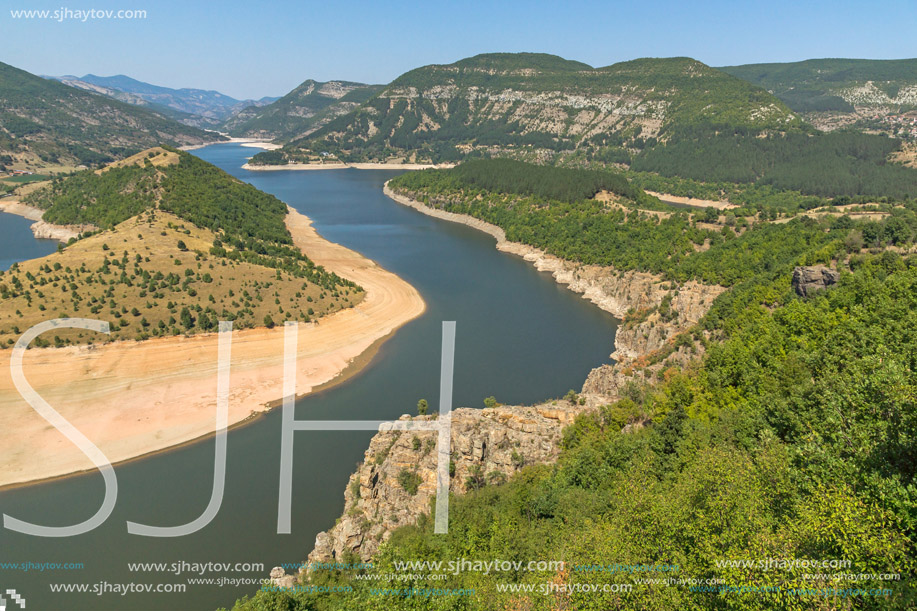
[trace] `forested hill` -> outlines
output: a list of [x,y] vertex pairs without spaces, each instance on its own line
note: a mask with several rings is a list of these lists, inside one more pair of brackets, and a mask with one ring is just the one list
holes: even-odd
[[148,110],[36,76],[0,62],[0,165],[16,168],[38,168],[52,166],[94,165],[125,157],[144,149],[163,143],[175,145],[190,145],[216,141],[222,139],[218,134],[187,126]]
[[292,142],[279,154],[256,156],[252,162],[303,161],[328,153],[349,161],[375,161],[399,159],[414,161],[453,160],[476,154],[534,150],[594,153],[606,147],[628,144],[641,147],[669,137],[679,129],[699,125],[717,125],[754,131],[799,129],[803,124],[782,102],[762,89],[689,58],[641,59],[597,68],[545,54],[483,54],[451,64],[425,66],[404,74],[354,112],[332,121],[305,139]]
[[[87,170],[55,181],[25,198],[26,203],[46,209],[44,220],[54,223],[83,225],[84,233],[48,257],[19,263],[0,275],[0,349],[12,345],[21,330],[48,318],[87,314],[111,322],[111,339],[137,339],[216,331],[218,320],[233,320],[235,328],[273,326],[287,320],[305,321],[356,304],[363,296],[362,289],[315,264],[295,246],[285,224],[286,204],[188,153],[158,146],[97,171]],[[92,342],[100,338],[66,330],[53,338],[56,345]],[[42,346],[50,340],[45,338],[35,343]]]
[[272,139],[287,141],[308,135],[330,121],[353,110],[381,90],[382,86],[342,81],[317,82],[311,79],[304,82],[283,97],[267,105],[250,106],[234,114],[226,120],[222,129],[233,136]]
[[[560,453],[553,464],[526,464],[509,479],[482,470],[450,485],[464,493],[450,496],[448,534],[434,534],[433,510],[392,533],[366,565],[357,554],[335,557],[342,569],[303,571],[298,587],[266,587],[235,604],[235,611],[274,609],[324,611],[443,608],[468,610],[523,609],[764,611],[769,609],[869,611],[917,609],[917,374],[914,367],[917,351],[917,206],[912,200],[859,215],[852,209],[827,209],[799,219],[771,219],[762,212],[683,209],[664,217],[637,209],[616,179],[502,160],[469,162],[452,169],[405,173],[389,182],[390,187],[435,207],[471,215],[502,226],[510,239],[538,246],[566,259],[657,272],[676,294],[691,277],[727,285],[704,318],[661,351],[629,363],[610,403],[586,411],[564,430]],[[837,284],[809,293],[793,289],[794,266],[818,263],[837,269]],[[496,558],[520,562],[507,571],[445,570],[450,561],[489,563]],[[531,559],[564,561],[563,568],[531,569]],[[405,584],[405,570],[422,564],[431,568]],[[595,187],[616,189],[612,198],[587,198]],[[355,478],[347,499],[359,498],[360,478]],[[646,363],[660,365],[653,375],[638,375]],[[406,478],[398,484],[408,496],[417,492]],[[670,301],[657,306],[660,316],[672,316]],[[658,360],[680,349],[685,360]],[[642,317],[632,311],[621,328]]]
[[872,133],[881,133],[909,140],[917,140],[917,59],[887,60],[843,59],[813,59],[794,63],[753,64],[723,67],[723,71],[766,88],[820,129],[831,130],[843,128]]
[[55,179],[50,185],[26,196],[23,202],[46,210],[43,219],[54,224],[92,225],[106,230],[144,211],[155,209],[170,212],[194,224],[250,243],[291,244],[291,238],[284,222],[287,211],[286,205],[275,197],[259,190],[191,154],[167,147],[156,147],[98,171],[86,170],[68,177]]
[[853,111],[855,106],[891,106],[912,108],[917,107],[917,59],[888,60],[841,59],[814,59],[791,63],[752,64],[722,67],[723,71],[772,91],[794,109],[801,112],[822,110]]
[[[735,208],[722,214],[713,209],[667,207],[628,182],[622,175],[608,172],[537,166],[512,160],[499,159],[469,161],[447,170],[427,170],[402,174],[388,184],[395,191],[446,211],[469,215],[503,228],[509,241],[521,242],[574,262],[655,273],[677,282],[693,280],[726,286],[791,272],[793,265],[831,262],[848,248],[857,252],[864,246],[906,248],[917,238],[917,207],[910,201],[900,205],[887,205],[868,220],[854,220],[831,206],[795,219],[796,211],[778,211],[767,206]],[[593,197],[601,190],[612,193],[610,200]]]

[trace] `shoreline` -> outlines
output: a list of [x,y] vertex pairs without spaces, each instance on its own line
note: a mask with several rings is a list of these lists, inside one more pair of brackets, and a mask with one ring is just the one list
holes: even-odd
[[230,137],[230,138],[202,144],[182,146],[178,149],[186,152],[196,150],[217,144],[233,144],[233,143],[259,148],[263,148],[267,150],[273,150],[276,148],[281,148],[281,145],[273,144],[271,141],[252,138],[242,138]]
[[38,239],[52,239],[65,244],[72,238],[77,238],[81,232],[98,229],[91,226],[71,226],[51,224],[43,220],[44,210],[21,203],[17,198],[6,201],[0,202],[0,212],[12,214],[34,221],[30,227],[34,237]]
[[610,296],[601,290],[590,278],[594,271],[604,271],[600,266],[578,264],[559,258],[533,246],[507,240],[503,228],[468,215],[454,213],[429,207],[420,202],[394,192],[389,188],[387,180],[383,189],[384,194],[395,202],[412,208],[428,216],[468,226],[488,234],[495,238],[497,242],[495,246],[497,250],[518,256],[530,263],[539,271],[550,273],[556,282],[562,285],[616,318],[623,319],[631,305],[627,301]]
[[[215,420],[217,333],[63,348],[29,349],[24,358],[24,372],[37,392],[103,451],[112,464],[120,464],[214,436]],[[421,315],[427,306],[417,291],[402,279],[355,252],[321,238],[308,218],[288,207],[287,224],[296,245],[316,263],[362,286],[367,291],[360,304],[299,326],[297,365],[297,397],[327,389],[351,378],[370,362],[381,344],[401,326]],[[0,352],[0,430],[6,442],[0,445],[0,463],[5,465],[0,477],[0,490],[96,470],[88,458],[27,405],[13,387],[9,366],[11,349]],[[233,332],[230,388],[229,429],[244,424],[275,407],[282,396],[283,326],[272,329],[246,329]]]
[[[429,207],[418,201],[391,191],[386,180],[383,191],[386,196],[398,203],[412,208],[429,216],[466,225],[489,234],[497,240],[497,250],[518,256],[530,263],[539,271],[550,273],[554,281],[618,319],[618,327],[614,341],[615,351],[609,356],[616,361],[629,360],[650,352],[666,341],[659,333],[667,326],[651,323],[649,329],[639,328],[626,329],[621,323],[629,311],[657,307],[669,291],[663,288],[666,283],[663,277],[647,272],[629,270],[621,272],[613,268],[577,263],[560,258],[533,246],[507,240],[502,228],[473,217]],[[698,321],[709,308],[714,298],[725,289],[716,285],[704,285],[692,280],[682,284],[677,296],[673,300],[673,307],[686,313],[676,325],[680,328]]]
[[276,171],[291,170],[306,171],[347,169],[370,170],[378,169],[391,170],[447,169],[454,167],[454,164],[422,164],[400,163],[350,163],[337,162],[328,164],[316,163],[294,163],[283,165],[253,165],[246,163],[242,165],[242,169],[253,171]]

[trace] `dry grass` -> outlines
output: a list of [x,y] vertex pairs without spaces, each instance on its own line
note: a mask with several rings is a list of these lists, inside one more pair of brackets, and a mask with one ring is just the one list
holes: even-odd
[[[61,252],[19,264],[0,276],[0,289],[5,296],[0,303],[0,345],[9,346],[19,334],[38,322],[59,317],[85,317],[109,321],[112,340],[213,332],[216,320],[235,317],[235,328],[264,326],[267,315],[278,325],[285,320],[307,321],[358,303],[364,293],[348,287],[334,293],[279,270],[209,255],[215,234],[158,210],[129,219],[114,228],[76,242]],[[61,331],[57,344],[88,343],[102,339],[85,332]],[[195,322],[190,328],[182,324],[181,311],[188,307]]]

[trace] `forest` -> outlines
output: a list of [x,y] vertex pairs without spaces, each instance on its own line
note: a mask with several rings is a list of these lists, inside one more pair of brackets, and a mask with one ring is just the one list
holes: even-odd
[[[917,234],[917,204],[894,208],[879,221],[853,221],[849,216],[826,216],[820,219],[800,218],[786,223],[752,222],[736,231],[725,217],[722,224],[705,224],[706,211],[669,208],[670,212],[658,216],[646,213],[640,202],[651,198],[620,175],[604,172],[547,167],[506,160],[485,160],[465,163],[448,170],[427,170],[401,175],[389,183],[394,190],[449,212],[467,214],[503,228],[509,240],[531,245],[564,259],[590,264],[657,273],[676,281],[696,280],[728,287],[762,274],[783,273],[809,252],[813,262],[830,262],[851,234],[866,236],[866,246],[877,247],[910,242]],[[590,197],[603,188],[621,196],[620,207],[610,207]]]
[[847,196],[891,197],[901,199],[917,196],[917,170],[886,162],[888,155],[900,147],[900,142],[883,136],[844,132],[820,134],[795,133],[773,134],[761,137],[757,134],[732,129],[722,130],[713,125],[695,129],[683,129],[670,143],[646,149],[634,157],[630,167],[633,171],[647,172],[711,182],[749,183],[772,186],[776,189],[798,191],[804,194],[824,197]]
[[[451,499],[449,534],[434,536],[431,516],[395,532],[367,570],[314,572],[311,585],[351,588],[345,592],[325,593],[264,590],[236,603],[235,610],[452,609],[604,610],[731,609],[910,609],[917,605],[917,594],[910,583],[915,573],[917,516],[917,257],[877,247],[893,239],[891,228],[907,226],[899,245],[912,245],[917,226],[912,208],[879,222],[861,224],[846,217],[768,224],[723,241],[711,261],[711,250],[682,258],[668,273],[693,278],[709,263],[731,287],[684,340],[704,355],[685,366],[669,366],[653,379],[628,383],[618,401],[582,416],[565,430],[561,454],[555,464],[526,467],[505,483],[485,483]],[[502,223],[518,234],[532,225],[524,219],[547,207],[554,215],[537,236],[598,254],[603,243],[576,229],[589,217],[614,215],[582,203],[522,200],[497,193],[478,206],[462,198],[484,193],[468,189],[449,207]],[[436,579],[421,575],[411,587],[473,590],[473,596],[385,596],[385,590],[402,588],[395,562],[456,559],[558,559],[566,562],[563,572],[459,573]],[[842,270],[839,284],[806,300],[790,288],[793,265],[832,261]],[[665,236],[645,256],[672,240],[673,228],[617,216],[617,224],[634,225],[633,233],[600,235],[640,248],[655,235]],[[536,585],[547,582],[590,585],[627,584],[626,590],[533,594],[505,589],[507,583]],[[811,559],[849,562],[845,571],[859,576],[854,582],[835,581],[831,571],[803,567]],[[675,567],[673,573],[617,572],[605,568],[609,558],[626,565]],[[456,197],[457,178],[434,180],[428,171],[423,181],[441,186],[435,206],[447,192]],[[765,570],[758,563],[777,558],[791,563],[781,570]],[[846,238],[865,233],[874,248],[869,252]],[[406,187],[422,179],[401,177],[393,186]],[[624,268],[627,260],[615,254],[616,263]],[[679,227],[687,236],[688,220]]]

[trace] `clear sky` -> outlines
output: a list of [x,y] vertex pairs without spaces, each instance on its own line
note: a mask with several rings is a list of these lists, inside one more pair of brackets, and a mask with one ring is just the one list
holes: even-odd
[[[914,0],[830,1],[659,0],[535,2],[508,0],[439,2],[435,0],[212,1],[188,0],[0,0],[0,60],[40,75],[124,74],[158,85],[215,89],[240,99],[282,95],[307,78],[384,83],[415,67],[432,63],[448,63],[477,53],[499,51],[534,51],[551,53],[599,66],[644,56],[690,56],[714,66],[758,62],[793,61],[816,57],[917,58],[917,4]],[[13,19],[12,10],[59,9],[146,10],[146,19]]]

